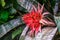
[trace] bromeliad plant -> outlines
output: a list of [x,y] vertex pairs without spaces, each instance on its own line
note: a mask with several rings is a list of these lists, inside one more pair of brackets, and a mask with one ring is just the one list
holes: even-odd
[[[41,33],[41,27],[46,24],[51,23],[49,24],[54,24],[50,22],[47,20],[43,19],[45,14],[48,14],[48,12],[47,12],[43,14],[41,13],[43,13],[44,5],[42,5],[42,7],[38,2],[38,10],[33,4],[33,10],[30,12],[26,14],[22,17],[22,19],[30,29],[29,35],[30,34],[31,35],[35,33],[35,35],[40,31]],[[41,8],[39,7],[41,6]]]
[[[40,22],[43,17],[43,15],[42,15],[44,4],[40,9],[40,4],[38,4],[38,8],[37,10],[33,4],[33,10],[29,13],[25,14],[22,19],[23,19],[23,20],[31,30],[29,33],[32,34],[34,33],[35,30],[35,34],[37,34],[39,30],[41,33],[41,26],[42,26]],[[40,31],[39,29],[40,27]]]

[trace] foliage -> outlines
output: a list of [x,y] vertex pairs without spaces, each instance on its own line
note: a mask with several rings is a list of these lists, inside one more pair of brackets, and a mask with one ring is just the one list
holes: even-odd
[[14,39],[17,35],[21,34],[23,29],[20,27],[19,28],[12,32],[12,39]]
[[[0,0],[0,24],[2,24],[8,21],[13,19],[18,16],[18,13],[21,12],[26,12],[26,9],[21,6],[17,3],[17,0],[12,0],[14,1],[10,0],[9,1],[7,0]],[[20,12],[17,12],[18,11]],[[17,16],[16,17],[16,15],[17,15]]]
[[7,21],[9,14],[7,11],[1,11],[0,14],[0,21]]
[[[27,12],[27,10],[23,7],[17,3],[17,0],[0,0],[0,25],[9,21],[13,19],[15,19],[15,17],[19,16],[19,13],[23,13],[22,14]],[[9,32],[4,36],[0,39],[1,40],[14,40],[12,39],[16,40],[15,39],[17,40],[17,36],[19,35],[19,37],[22,32],[25,26],[23,24],[24,27],[22,29],[22,26],[16,29],[14,29]],[[43,2],[46,6],[46,10],[47,8],[50,12],[54,7],[54,3],[55,4],[54,0],[53,0],[50,2],[47,1],[49,0],[42,0],[44,1],[41,0],[39,2],[41,1],[41,5]],[[50,3],[51,7],[49,5]],[[49,8],[50,8],[50,9],[49,10]]]
[[5,5],[5,1],[4,0],[0,0],[0,4],[2,5],[3,8]]

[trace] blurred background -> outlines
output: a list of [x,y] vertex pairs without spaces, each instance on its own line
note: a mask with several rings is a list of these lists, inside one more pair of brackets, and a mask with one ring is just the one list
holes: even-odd
[[[24,23],[21,18],[21,17],[32,9],[32,5],[37,5],[38,1],[42,6],[43,3],[46,10],[47,10],[54,16],[60,17],[60,0],[0,0],[0,40],[19,40],[19,38],[22,32],[26,25]],[[52,39],[55,40],[60,40],[60,32],[59,34],[60,31],[58,30],[54,38]],[[59,21],[57,22],[60,22],[60,18],[58,18]]]

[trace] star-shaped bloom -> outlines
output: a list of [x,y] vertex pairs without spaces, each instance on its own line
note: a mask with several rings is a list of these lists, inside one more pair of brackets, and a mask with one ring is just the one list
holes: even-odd
[[30,34],[33,34],[35,31],[35,34],[37,34],[39,30],[41,32],[42,23],[43,24],[48,23],[46,19],[45,21],[43,18],[45,14],[46,14],[48,13],[42,14],[43,13],[44,5],[41,6],[41,8],[40,8],[40,4],[38,2],[38,8],[36,8],[33,4],[33,10],[30,12],[26,14],[22,17],[23,21],[27,24],[25,25],[28,25],[30,29]]

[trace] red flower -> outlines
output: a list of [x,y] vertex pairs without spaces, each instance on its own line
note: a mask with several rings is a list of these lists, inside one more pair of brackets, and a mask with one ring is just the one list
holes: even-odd
[[[40,9],[40,5],[38,3],[38,8],[37,10],[33,4],[33,10],[29,13],[25,14],[22,18],[23,20],[26,24],[27,25],[28,25],[31,30],[30,33],[32,32],[33,34],[34,30],[36,35],[39,30],[39,28],[41,28],[40,20],[42,19],[42,13],[44,4]],[[41,31],[41,30],[40,29],[40,31]]]

